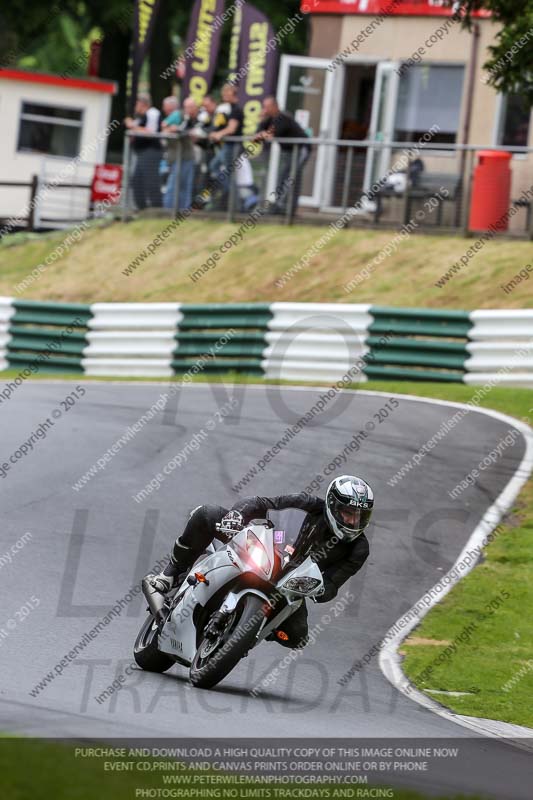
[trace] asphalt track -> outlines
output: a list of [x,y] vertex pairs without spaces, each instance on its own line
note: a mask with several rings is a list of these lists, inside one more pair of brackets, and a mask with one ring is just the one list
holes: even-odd
[[[454,563],[473,529],[518,468],[526,447],[521,435],[482,476],[480,482],[452,502],[447,494],[509,434],[509,424],[474,412],[454,428],[423,461],[392,488],[386,482],[455,412],[453,408],[403,399],[381,424],[374,415],[387,403],[387,396],[350,393],[330,402],[322,418],[304,429],[241,491],[240,496],[300,491],[342,451],[357,431],[374,422],[375,428],[337,471],[359,473],[374,486],[377,507],[371,532],[371,555],[364,570],[344,587],[356,597],[297,659],[281,668],[277,680],[255,698],[248,692],[288,654],[273,642],[258,647],[215,691],[203,692],[188,687],[186,671],[179,666],[162,676],[136,671],[113,697],[100,704],[95,699],[130,662],[133,641],[144,615],[144,604],[138,596],[35,698],[29,693],[165,552],[194,506],[207,501],[230,505],[239,496],[231,489],[293,423],[313,406],[322,390],[299,391],[262,386],[230,387],[238,402],[229,420],[205,427],[226,399],[206,384],[185,387],[176,406],[156,416],[79,492],[71,486],[159,398],[162,385],[82,383],[87,393],[67,411],[60,403],[74,388],[72,383],[26,383],[1,405],[3,463],[55,411],[54,423],[26,456],[13,463],[1,482],[0,556],[28,530],[33,538],[0,568],[2,686],[0,692],[0,729],[39,736],[72,737],[355,737],[472,738],[466,730],[424,709],[396,691],[382,675],[376,657],[343,688],[338,681],[390,628]],[[489,797],[530,798],[533,784],[532,754],[481,737],[472,746],[472,768],[458,771],[443,763],[438,777],[412,779],[429,792],[480,792]],[[131,499],[202,428],[209,433],[196,451],[143,503]],[[323,605],[310,608],[310,627],[316,625],[329,608]],[[40,604],[19,622],[17,613],[34,595]]]

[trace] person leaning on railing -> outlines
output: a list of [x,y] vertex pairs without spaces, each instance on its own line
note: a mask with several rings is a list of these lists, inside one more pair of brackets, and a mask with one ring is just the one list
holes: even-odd
[[198,115],[198,124],[195,129],[194,133],[197,156],[197,169],[196,184],[195,188],[198,195],[201,195],[208,187],[210,182],[209,171],[209,165],[215,155],[215,144],[210,140],[209,136],[215,129],[215,117],[218,104],[213,95],[207,95],[203,98]]
[[[165,159],[169,169],[163,199],[163,204],[165,208],[174,208],[176,184],[176,158],[177,150],[175,140],[168,140],[166,148]],[[162,106],[164,118],[161,124],[161,133],[175,134],[183,120],[183,116],[176,96],[172,95],[167,97],[163,101]]]
[[[195,130],[199,124],[198,119],[199,108],[192,97],[187,97],[183,103],[183,118],[180,124],[170,125],[165,130],[170,133],[177,133],[180,137],[179,146],[181,150],[179,164],[178,210],[182,211],[191,208],[196,168],[196,161],[194,148]],[[170,171],[164,198],[165,208],[174,208],[176,198],[177,166],[177,159],[175,158]]]
[[[306,144],[296,145],[280,142],[281,154],[276,204],[272,208],[272,213],[286,214],[287,204],[290,191],[288,180],[291,176],[293,149],[297,148],[295,181],[293,189],[291,213],[295,213],[300,195],[303,171],[311,153],[311,146]],[[295,138],[302,139],[307,138],[307,134],[291,115],[281,111],[275,97],[268,97],[263,100],[261,119],[254,141],[260,141],[269,144],[275,139],[282,139]]]
[[160,127],[160,112],[153,105],[149,94],[142,93],[138,95],[135,107],[135,117],[125,117],[124,126],[136,135],[132,139],[132,148],[136,156],[136,162],[132,178],[132,185],[135,204],[139,210],[143,210],[149,205],[153,207],[161,207],[161,192],[159,180],[159,168],[161,157],[161,147],[159,139],[151,134],[158,134]]
[[222,103],[217,107],[213,125],[214,129],[209,135],[209,140],[220,148],[209,164],[209,176],[216,181],[221,189],[220,196],[214,206],[222,209],[225,208],[229,192],[231,175],[235,168],[234,163],[241,145],[224,142],[225,137],[238,137],[242,135],[244,115],[242,110],[237,101],[237,88],[232,84],[226,84],[222,89]]

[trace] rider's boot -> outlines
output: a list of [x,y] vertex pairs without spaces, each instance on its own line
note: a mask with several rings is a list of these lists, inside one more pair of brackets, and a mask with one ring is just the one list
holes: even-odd
[[166,595],[178,585],[180,576],[184,573],[188,571],[196,559],[197,555],[188,547],[176,542],[169,562],[162,572],[156,575],[152,574],[146,575],[142,581],[142,589],[151,610],[155,617],[159,616],[165,602]]

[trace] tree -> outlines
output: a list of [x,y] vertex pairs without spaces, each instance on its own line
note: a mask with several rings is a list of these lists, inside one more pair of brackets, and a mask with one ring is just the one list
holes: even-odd
[[[126,53],[131,35],[133,0],[55,0],[50,7],[38,0],[24,0],[24,13],[20,14],[20,4],[11,0],[4,0],[0,13],[0,62],[6,66],[10,64],[57,72],[76,70],[73,74],[84,75],[87,65],[80,57],[80,51],[87,53],[90,40],[102,36],[102,77],[116,80],[120,86],[119,99],[113,104],[117,111],[124,106],[124,90],[127,65]],[[533,104],[533,0],[448,0],[449,6],[461,9],[464,25],[470,29],[475,23],[474,11],[484,9],[490,11],[499,30],[485,65],[488,81],[497,91],[523,93]],[[159,76],[183,49],[194,0],[163,0],[151,50],[150,86],[154,98],[158,100],[170,91],[170,83]],[[250,0],[270,18],[276,31],[290,18],[300,11],[300,0],[285,0],[281,3],[270,0]],[[308,19],[304,19],[281,43],[280,52],[299,54],[306,51],[308,34]],[[225,78],[231,23],[225,26],[216,79],[218,85]]]
[[[126,114],[126,81],[132,33],[134,0],[55,0],[50,8],[40,0],[25,0],[23,15],[18,4],[12,0],[4,0],[0,12],[0,66],[18,66],[72,76],[81,76],[86,74],[90,43],[96,39],[101,40],[100,63],[100,77],[116,81],[118,85],[118,93],[112,100],[112,118],[121,120]],[[174,80],[160,76],[185,48],[187,31],[194,0],[161,0],[147,64],[143,70],[143,77],[148,81],[154,103],[159,106],[163,98],[172,92]],[[261,10],[269,16],[276,31],[299,12],[301,0],[284,0],[282,4],[269,0],[250,0]],[[306,51],[309,19],[304,19],[281,42],[280,51],[298,54]],[[224,27],[215,80],[215,89],[223,83],[227,75],[231,20]],[[118,129],[111,134],[111,149],[119,149],[122,132]]]
[[523,94],[533,106],[533,0],[465,0],[461,5],[464,26],[471,29],[475,22],[474,12],[483,9],[490,11],[495,24],[501,26],[496,36],[496,43],[489,48],[490,56],[484,65],[487,75],[487,82],[500,92]]
[[0,65],[5,66],[17,66],[45,71],[59,72],[67,68],[79,55],[91,27],[90,22],[78,18],[73,7],[64,2],[59,2],[46,6],[37,0],[31,0],[25,5],[24,14],[16,3],[3,3],[0,12]]

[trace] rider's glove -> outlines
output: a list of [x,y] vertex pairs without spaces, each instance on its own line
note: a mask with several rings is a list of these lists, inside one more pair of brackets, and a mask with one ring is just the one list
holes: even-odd
[[335,598],[337,594],[337,587],[330,580],[324,580],[324,591],[315,598],[317,603],[329,602]]
[[242,515],[237,511],[230,511],[223,517],[221,521],[220,526],[226,533],[231,531],[236,532],[241,531],[244,526],[244,520]]

